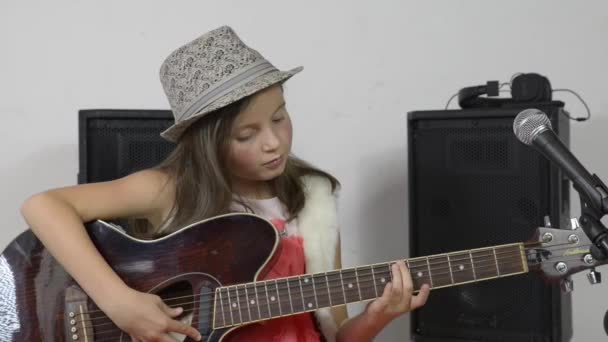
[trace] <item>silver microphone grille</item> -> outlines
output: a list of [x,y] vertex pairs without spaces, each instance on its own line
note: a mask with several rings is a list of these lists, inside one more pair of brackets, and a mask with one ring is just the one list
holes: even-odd
[[531,145],[536,135],[548,129],[552,129],[551,122],[545,113],[537,109],[526,109],[518,114],[514,120],[513,125],[513,129],[516,136],[523,144]]

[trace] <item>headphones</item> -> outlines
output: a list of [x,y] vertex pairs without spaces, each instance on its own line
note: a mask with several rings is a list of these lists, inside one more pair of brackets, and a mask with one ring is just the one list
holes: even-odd
[[[552,100],[552,89],[549,80],[544,76],[534,73],[523,73],[514,77],[510,82],[511,90],[511,98],[489,98],[494,96],[498,96],[500,87],[498,81],[488,81],[486,85],[482,85],[462,88],[458,93],[458,101],[461,108],[493,108],[500,107],[506,104],[533,102],[546,102]],[[487,97],[481,97],[479,96],[486,93]]]

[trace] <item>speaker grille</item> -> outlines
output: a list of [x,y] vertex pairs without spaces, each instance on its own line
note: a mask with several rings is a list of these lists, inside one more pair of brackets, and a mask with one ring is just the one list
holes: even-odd
[[[422,256],[530,240],[537,226],[542,225],[544,215],[560,215],[552,212],[550,193],[550,163],[529,147],[517,141],[512,130],[513,117],[518,113],[514,112],[508,117],[431,119],[426,120],[421,116],[414,121],[410,119],[410,212],[412,256]],[[442,341],[554,341],[550,323],[553,316],[552,298],[555,288],[545,284],[538,275],[528,274],[433,291],[426,305],[414,313],[413,330],[417,341],[439,341],[422,337],[447,338]]]
[[106,181],[122,177],[134,172],[157,165],[174,149],[175,144],[162,139],[159,134],[173,123],[169,111],[132,111],[99,110],[95,111],[83,111],[81,115],[81,166],[79,183]]

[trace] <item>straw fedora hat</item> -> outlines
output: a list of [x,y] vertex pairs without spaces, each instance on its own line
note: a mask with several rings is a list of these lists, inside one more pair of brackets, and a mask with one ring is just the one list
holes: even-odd
[[302,70],[301,66],[284,72],[276,68],[258,52],[245,44],[229,26],[223,26],[205,34],[173,51],[163,62],[160,69],[160,80],[171,107],[175,121],[173,125],[161,133],[162,137],[170,141],[176,142],[190,125],[203,116],[237,101],[272,85],[283,82]]

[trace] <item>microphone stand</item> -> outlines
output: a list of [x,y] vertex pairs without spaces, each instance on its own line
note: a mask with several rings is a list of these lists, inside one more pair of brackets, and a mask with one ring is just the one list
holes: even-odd
[[588,196],[588,191],[582,191],[575,184],[574,188],[579,194],[581,205],[581,215],[579,221],[581,227],[593,244],[590,249],[592,256],[597,260],[604,260],[608,259],[608,230],[600,220],[604,216],[608,213],[608,188],[594,173],[591,178],[594,184],[594,189],[598,195]]
[[[608,213],[608,188],[594,173],[591,178],[596,192],[589,196],[587,191],[583,191],[576,186],[573,186],[579,194],[581,205],[581,215],[579,221],[581,227],[592,243],[590,250],[592,256],[597,260],[604,260],[608,258],[608,230],[599,220]],[[601,282],[601,274],[593,268],[587,276],[590,283],[593,285]],[[605,312],[603,323],[604,329],[608,336],[608,311]]]

